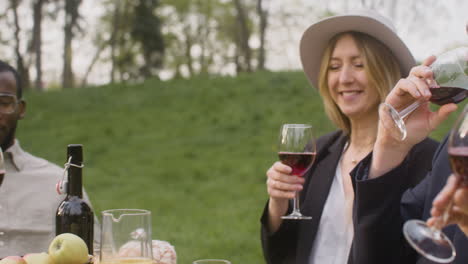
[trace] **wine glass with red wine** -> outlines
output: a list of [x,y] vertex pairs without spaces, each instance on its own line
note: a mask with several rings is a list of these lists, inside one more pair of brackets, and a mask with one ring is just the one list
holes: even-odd
[[[430,101],[435,104],[440,105],[451,103],[458,103],[464,100],[468,95],[468,47],[461,47],[442,54],[438,56],[435,62],[430,67],[433,72],[435,83],[430,84],[430,90],[432,94]],[[382,103],[379,110],[380,118],[385,128],[389,130],[394,137],[400,140],[404,140],[407,135],[407,131],[404,119],[423,103],[423,101],[416,101],[401,111],[397,111],[393,106],[387,103]]]
[[[409,242],[420,254],[433,261],[440,263],[448,263],[452,262],[456,254],[455,248],[450,240],[440,229],[444,227],[449,216],[448,214],[452,206],[452,202],[450,202],[445,209],[444,213],[437,219],[434,227],[428,227],[425,222],[418,220],[411,220],[405,223],[404,228],[404,233],[406,238]],[[448,146],[448,152],[451,168],[455,176],[459,178],[459,187],[468,187],[468,104],[462,113],[458,118],[450,134]]]
[[[312,165],[315,159],[316,153],[316,144],[312,126],[305,124],[284,124],[281,128],[280,132],[278,153],[280,161],[284,164],[289,166],[292,168],[291,177],[303,177],[307,171]],[[281,217],[284,219],[311,219],[311,217],[302,215],[300,211],[299,200],[299,196],[300,192],[297,191],[295,196],[293,199],[293,210],[291,214]]]

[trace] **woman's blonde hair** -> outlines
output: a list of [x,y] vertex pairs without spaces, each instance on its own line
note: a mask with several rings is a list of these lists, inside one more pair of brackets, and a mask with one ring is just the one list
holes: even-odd
[[328,116],[335,125],[347,133],[351,131],[351,126],[349,118],[341,112],[340,108],[336,104],[331,97],[328,85],[328,73],[330,58],[338,40],[345,35],[349,35],[354,39],[364,61],[364,68],[368,81],[370,87],[375,87],[380,98],[380,102],[384,101],[387,95],[395,84],[402,76],[399,64],[396,58],[386,46],[376,39],[369,35],[358,32],[351,31],[341,33],[336,35],[330,40],[328,45],[324,52],[321,62],[319,76],[319,91],[323,99],[325,111]]

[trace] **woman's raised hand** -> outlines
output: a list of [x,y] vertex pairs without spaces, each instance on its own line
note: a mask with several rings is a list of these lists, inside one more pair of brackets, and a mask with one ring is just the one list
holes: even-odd
[[428,104],[429,100],[431,96],[430,87],[436,85],[430,65],[435,61],[436,56],[430,56],[423,61],[422,65],[416,66],[412,68],[407,78],[401,79],[395,86],[386,98],[385,102],[400,110],[406,107],[413,102],[419,100],[428,102],[420,106],[406,118],[405,123],[408,133],[408,137],[403,143],[411,146],[418,143],[425,138],[443,121],[447,118],[449,114],[457,109],[456,104],[447,104],[442,106],[436,111],[431,111]]

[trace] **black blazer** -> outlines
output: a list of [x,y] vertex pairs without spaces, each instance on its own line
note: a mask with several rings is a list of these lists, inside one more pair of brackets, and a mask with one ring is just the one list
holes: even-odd
[[[278,231],[271,235],[267,229],[267,213],[268,203],[266,206],[261,219],[261,238],[263,251],[266,262],[270,264],[285,263],[297,263],[301,264],[308,263],[313,244],[318,228],[325,203],[334,178],[336,169],[344,147],[349,138],[341,131],[336,131],[320,137],[317,141],[317,154],[316,159],[312,167],[305,176],[306,180],[303,191],[301,193],[301,212],[306,215],[312,216],[312,220],[284,221]],[[427,139],[422,142],[413,148],[409,156],[414,160],[418,154],[423,162],[418,164],[416,169],[417,173],[409,177],[414,186],[426,173],[430,165],[431,157],[437,146],[437,142]]]
[[[429,218],[433,199],[445,185],[447,178],[451,173],[447,150],[447,137],[437,150],[433,160],[432,170],[416,187],[409,189],[404,187],[406,183],[406,179],[411,173],[409,169],[410,161],[406,160],[399,166],[388,173],[376,179],[366,180],[367,169],[370,164],[371,156],[364,159],[352,173],[356,179],[356,188],[354,222],[356,232],[353,256],[355,263],[363,264],[384,263],[409,263],[413,264],[434,263],[424,258],[411,248],[404,238],[402,232],[402,226],[405,221],[411,219],[420,219],[425,221]],[[468,240],[465,234],[454,224],[442,230],[450,238],[456,247],[457,254],[453,264],[468,264]]]

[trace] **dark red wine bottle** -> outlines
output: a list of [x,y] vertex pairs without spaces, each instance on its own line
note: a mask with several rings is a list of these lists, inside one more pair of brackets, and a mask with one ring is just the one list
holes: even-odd
[[56,216],[56,235],[64,233],[72,233],[77,235],[84,240],[88,247],[89,254],[93,255],[93,239],[94,213],[88,204],[83,200],[82,183],[82,174],[83,156],[82,145],[78,144],[70,144],[67,149],[67,161],[69,161],[68,172],[68,184],[66,188],[67,194],[65,198],[61,203],[57,209]]

